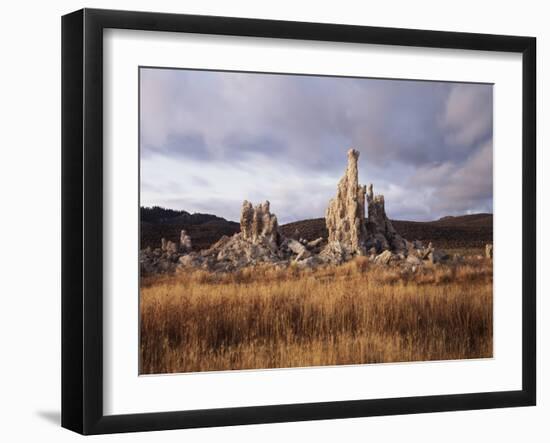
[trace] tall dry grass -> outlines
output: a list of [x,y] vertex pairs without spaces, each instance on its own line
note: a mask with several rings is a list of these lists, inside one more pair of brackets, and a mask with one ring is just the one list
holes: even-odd
[[490,262],[484,261],[456,266],[428,268],[413,274],[386,267],[375,267],[362,258],[341,266],[310,270],[257,267],[226,275],[195,271],[188,274],[142,281],[140,308],[141,314],[140,372],[144,374],[266,368],[477,358],[492,357],[492,267]]

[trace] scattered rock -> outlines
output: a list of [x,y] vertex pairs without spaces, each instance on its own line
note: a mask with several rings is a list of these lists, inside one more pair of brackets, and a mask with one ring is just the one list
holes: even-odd
[[300,267],[310,267],[308,268],[314,267],[317,263],[316,258],[314,257],[309,257],[302,260],[296,261],[294,262]]
[[447,252],[441,249],[435,249],[433,255],[434,253],[435,260],[440,263],[448,260],[451,258]]
[[414,255],[408,255],[406,259],[407,264],[412,265],[418,266],[422,264],[422,261],[418,256]]
[[493,258],[493,245],[491,244],[486,244],[485,247],[485,252],[486,258],[491,259]]
[[374,258],[374,262],[378,264],[389,264],[393,257],[394,256],[392,252],[388,250],[386,250],[381,253]]
[[315,240],[314,240],[307,242],[306,246],[310,249],[312,249],[318,247],[322,243],[323,239],[324,238],[320,237]]
[[311,256],[310,252],[304,249],[304,250],[297,255],[295,259],[295,261],[299,261],[305,259],[310,258]]
[[464,263],[464,257],[462,255],[458,254],[453,254],[452,259],[453,262],[457,264],[460,264]]
[[209,252],[210,251],[222,249],[224,245],[225,245],[229,242],[231,238],[226,235],[223,235],[219,240],[208,249],[205,251]]
[[434,250],[432,243],[430,241],[427,248],[425,248],[417,250],[417,253],[419,257],[423,260],[429,260],[430,254],[432,254]]
[[433,264],[435,264],[440,263],[449,259],[450,258],[448,254],[444,251],[436,249],[434,249],[429,253],[428,258],[429,262]]
[[160,248],[152,249],[149,247],[141,250],[139,256],[140,272],[143,276],[160,273],[169,273],[174,271],[179,257],[176,244],[173,242],[162,239]]
[[296,240],[290,239],[287,244],[288,248],[295,254],[296,254],[302,258],[306,258],[310,256],[311,255],[304,245]]
[[318,257],[322,263],[340,264],[350,259],[351,255],[347,249],[343,247],[340,242],[336,241],[327,244],[319,254]]
[[165,249],[166,253],[170,254],[175,254],[178,252],[178,248],[175,242],[171,241],[167,241],[165,244]]
[[184,255],[180,257],[178,261],[180,265],[187,266],[185,267],[195,265],[196,258],[190,255]]

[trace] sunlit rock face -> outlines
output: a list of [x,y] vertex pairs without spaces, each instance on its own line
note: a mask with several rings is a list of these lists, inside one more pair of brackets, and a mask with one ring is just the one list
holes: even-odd
[[333,244],[338,243],[340,248],[351,254],[363,254],[365,251],[365,244],[367,237],[367,233],[365,223],[365,202],[366,186],[358,184],[358,162],[359,152],[354,149],[350,149],[347,154],[348,158],[348,163],[344,175],[340,180],[337,186],[337,193],[335,197],[330,200],[325,216],[326,225],[329,233],[328,240],[328,244]]
[[267,201],[254,207],[251,203],[246,200],[242,203],[240,223],[242,238],[256,244],[266,240],[274,245],[278,243],[279,238],[277,216],[270,212],[270,203]]

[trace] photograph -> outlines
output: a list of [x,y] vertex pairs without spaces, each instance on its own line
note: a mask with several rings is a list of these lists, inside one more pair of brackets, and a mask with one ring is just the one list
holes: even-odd
[[140,240],[139,260],[140,274],[140,374],[154,374],[493,358],[493,84],[224,71],[141,66],[139,70]]

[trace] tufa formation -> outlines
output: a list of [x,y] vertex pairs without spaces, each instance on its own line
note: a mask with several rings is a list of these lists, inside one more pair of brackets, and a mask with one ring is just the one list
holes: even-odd
[[[367,187],[358,183],[358,164],[359,152],[351,148],[347,154],[347,166],[343,176],[338,183],[335,197],[330,200],[325,215],[328,239],[320,238],[312,240],[286,238],[280,233],[276,215],[271,213],[269,200],[255,206],[247,200],[243,201],[240,219],[240,232],[230,237],[222,236],[212,247],[196,252],[191,249],[191,239],[184,229],[180,232],[179,244],[162,238],[160,248],[140,250],[140,267],[142,275],[172,272],[194,267],[216,272],[228,272],[263,263],[283,267],[293,264],[303,267],[312,267],[325,264],[339,264],[359,255],[367,255],[374,264],[382,265],[397,264],[414,272],[420,266],[427,263],[438,263],[451,258],[444,252],[434,249],[431,244],[426,248],[418,241],[408,242],[397,233],[385,212],[384,195],[374,195],[372,183]],[[492,245],[487,247],[486,256],[492,256]]]
[[[390,250],[396,252],[403,252],[407,250],[407,243],[394,229],[385,212],[384,195],[373,195],[373,185],[369,184],[368,188],[358,183],[358,164],[359,152],[351,148],[348,152],[348,164],[344,175],[338,183],[336,196],[330,200],[326,212],[325,219],[328,232],[328,244],[322,253],[321,257],[325,262],[340,263],[355,255],[378,254],[383,251]],[[365,196],[367,200],[367,206],[368,220],[365,219]]]
[[188,235],[187,234],[185,230],[181,230],[180,235],[179,251],[184,252],[184,253],[191,252],[192,249],[192,245],[190,236]]
[[242,203],[240,223],[241,234],[243,239],[256,244],[265,239],[274,246],[278,243],[279,237],[277,217],[270,212],[270,202],[266,201],[262,204],[253,207],[251,203],[246,200]]
[[364,254],[367,235],[365,223],[365,200],[366,186],[358,184],[358,162],[359,152],[354,149],[350,149],[347,154],[348,158],[348,164],[344,175],[340,180],[337,187],[337,196],[330,200],[325,216],[326,224],[328,231],[328,240],[329,244],[339,243],[340,247],[350,254]]

